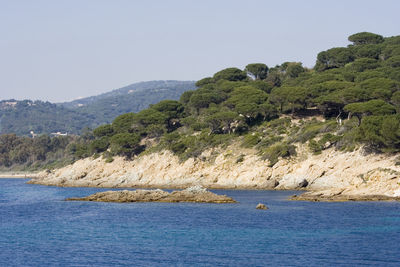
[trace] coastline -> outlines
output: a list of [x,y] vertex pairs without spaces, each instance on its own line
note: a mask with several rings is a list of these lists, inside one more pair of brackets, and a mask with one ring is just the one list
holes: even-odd
[[5,179],[10,178],[8,179],[15,178],[24,178],[26,179],[37,178],[39,174],[39,172],[0,172],[0,179]]
[[[398,155],[364,154],[362,150],[350,152],[343,152],[330,149],[318,155],[311,154],[303,147],[299,147],[299,153],[296,158],[286,159],[281,159],[273,167],[269,166],[269,162],[261,159],[254,151],[242,149],[238,147],[230,147],[222,149],[208,151],[196,160],[192,158],[182,162],[169,151],[165,151],[140,156],[130,161],[117,156],[112,163],[106,163],[104,159],[98,159],[88,158],[80,160],[71,165],[48,172],[37,173],[28,183],[52,186],[69,187],[128,188],[147,188],[180,189],[198,185],[210,189],[253,190],[300,190],[308,192],[291,199],[295,200],[318,201],[369,201],[400,200],[400,166],[396,164]],[[237,162],[238,157],[242,157],[243,161]],[[211,155],[217,155],[213,160]]]

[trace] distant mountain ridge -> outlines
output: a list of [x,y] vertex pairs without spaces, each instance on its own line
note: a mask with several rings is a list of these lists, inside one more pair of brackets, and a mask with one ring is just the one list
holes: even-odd
[[169,81],[153,81],[136,83],[98,95],[62,103],[53,103],[41,101],[23,100],[4,100],[0,101],[0,134],[9,133],[14,133],[18,135],[28,135],[32,130],[37,134],[49,134],[55,132],[66,132],[74,134],[79,134],[85,127],[94,128],[102,124],[109,123],[117,116],[128,112],[137,112],[164,99],[178,99],[183,92],[197,88],[194,81]]
[[88,105],[100,100],[107,98],[120,96],[123,95],[137,93],[147,90],[155,91],[159,90],[178,89],[182,89],[179,87],[184,87],[184,88],[193,86],[193,91],[196,87],[194,86],[195,81],[189,81],[167,80],[157,80],[153,81],[140,82],[136,83],[104,93],[98,95],[77,99],[67,102],[57,103],[69,108],[80,107],[83,105]]

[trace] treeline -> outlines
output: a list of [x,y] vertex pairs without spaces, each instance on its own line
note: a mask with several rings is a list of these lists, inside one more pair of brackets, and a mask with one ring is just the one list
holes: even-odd
[[149,104],[156,103],[164,99],[178,99],[184,91],[196,89],[193,81],[152,81],[150,82],[144,82],[135,84],[100,95],[65,103],[55,104],[49,102],[25,100],[21,101],[13,100],[6,100],[0,101],[0,133],[14,133],[20,136],[28,136],[31,130],[38,134],[48,134],[56,132],[67,132],[70,134],[81,134],[83,129],[87,127],[94,128],[105,123],[109,123],[117,116],[129,112],[137,112],[148,107]]
[[75,146],[74,156],[79,158],[102,154],[109,162],[116,154],[131,158],[140,153],[168,149],[184,159],[192,157],[200,157],[205,150],[210,147],[227,145],[235,141],[243,146],[257,149],[262,157],[269,160],[271,166],[281,157],[287,157],[296,154],[296,143],[306,143],[312,152],[317,153],[332,146],[342,150],[352,150],[361,145],[375,152],[396,152],[400,150],[400,36],[385,38],[376,34],[363,32],[351,35],[348,40],[353,43],[347,47],[333,48],[318,54],[314,69],[307,69],[298,62],[288,62],[272,67],[259,63],[253,63],[246,66],[244,70],[236,68],[227,68],[197,82],[198,90],[184,92],[178,100],[165,100],[137,113],[127,113],[114,119],[112,123],[103,125],[92,131],[92,138]]
[[[88,147],[85,156],[106,151],[110,154],[131,157],[145,149],[147,139],[154,138],[161,140],[158,146],[169,149],[178,154],[186,154],[186,157],[197,156],[208,146],[219,144],[235,135],[245,135],[256,131],[257,127],[264,123],[286,115],[295,116],[323,116],[327,125],[335,120],[333,129],[323,131],[331,133],[323,138],[316,133],[312,133],[301,141],[309,142],[312,150],[317,152],[324,148],[322,142],[336,143],[342,149],[351,149],[360,141],[376,151],[398,151],[400,147],[399,111],[400,107],[400,36],[385,38],[376,34],[364,32],[352,35],[348,39],[353,43],[346,47],[329,49],[318,54],[315,69],[304,68],[300,62],[287,62],[271,68],[264,64],[258,63],[250,64],[243,70],[232,68],[225,69],[197,82],[198,90],[183,93],[179,101],[162,101],[138,113],[129,113],[118,117],[110,124],[101,126],[94,131],[95,139]],[[294,136],[307,128],[288,133],[292,126],[288,125],[281,137],[269,143],[267,147],[278,145],[289,154],[290,147],[298,139]],[[261,136],[259,142],[266,138],[270,141],[271,137]],[[281,150],[275,153],[282,154]],[[253,141],[256,146],[258,141]]]
[[46,168],[52,168],[59,167],[72,162],[78,158],[75,155],[77,148],[83,143],[88,142],[91,136],[90,132],[80,137],[78,136],[63,136],[51,137],[46,135],[42,135],[34,138],[24,137],[18,136],[14,134],[6,134],[0,135],[0,170],[5,170],[9,169],[14,170],[34,170]]
[[0,101],[0,133],[4,134],[9,133],[13,133],[19,136],[28,136],[31,130],[38,134],[49,134],[55,132],[64,132],[76,134],[81,133],[81,130],[85,127],[95,127],[100,124],[96,124],[95,117],[91,115],[78,112],[49,102],[25,100],[21,101],[13,100],[8,100],[6,101]]

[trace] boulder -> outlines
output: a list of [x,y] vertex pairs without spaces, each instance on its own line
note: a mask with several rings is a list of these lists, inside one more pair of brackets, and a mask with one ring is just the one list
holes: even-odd
[[267,210],[268,208],[265,204],[259,203],[256,207],[256,209]]
[[303,188],[308,186],[309,183],[308,182],[306,179],[303,179],[298,185],[299,188]]

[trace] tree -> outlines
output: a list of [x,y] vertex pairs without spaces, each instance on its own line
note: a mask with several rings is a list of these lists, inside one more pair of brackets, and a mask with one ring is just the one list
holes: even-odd
[[110,138],[106,136],[102,136],[102,137],[91,142],[89,146],[89,149],[92,155],[94,153],[99,153],[103,152],[107,150],[110,144],[109,139]]
[[306,71],[305,70],[302,65],[302,63],[298,62],[290,62],[287,67],[286,70],[286,74],[291,78],[295,78],[299,76],[301,72],[302,73]]
[[187,91],[183,93],[180,97],[179,101],[185,105],[189,103],[191,97],[195,91]]
[[385,61],[385,65],[390,67],[392,68],[396,68],[400,67],[400,55],[395,55],[397,56],[394,56],[390,58]]
[[113,136],[112,136],[110,140],[110,144],[111,152],[116,155],[126,156],[124,157],[130,158],[140,152],[143,148],[140,144],[140,137],[138,134],[130,133],[119,133]]
[[247,78],[247,73],[237,68],[227,68],[225,69],[220,71],[216,73],[215,73],[213,77],[215,81],[222,80],[222,79],[232,81],[239,81],[246,80]]
[[400,113],[400,91],[396,91],[392,96],[391,98],[391,102],[396,108],[397,109],[397,113]]
[[315,67],[317,71],[322,71],[327,69],[343,67],[346,64],[351,62],[355,59],[354,55],[351,51],[350,49],[341,47],[337,47],[339,48],[333,48],[326,51],[320,52],[317,57],[317,62]]
[[251,63],[253,64],[249,64],[245,67],[245,71],[247,71],[247,73],[253,76],[257,80],[262,80],[266,78],[268,73],[268,66],[262,63]]
[[361,123],[362,119],[364,116],[373,115],[386,115],[395,113],[395,108],[391,105],[382,100],[371,100],[367,102],[355,103],[349,104],[344,107],[345,112],[349,112],[357,117],[359,121],[359,126]]
[[215,80],[211,77],[207,77],[202,79],[198,81],[197,81],[195,85],[198,87],[201,87],[207,84],[213,83],[214,81]]
[[93,133],[95,137],[112,136],[114,134],[114,130],[112,126],[109,124],[104,124],[106,125],[102,125],[93,130]]
[[[178,119],[182,117],[183,117],[184,107],[180,102],[173,100],[163,100],[156,104],[150,106],[152,108],[160,112],[166,116],[167,125],[167,129],[168,131],[172,131],[176,129],[181,126]],[[155,135],[162,133],[162,129],[159,127],[153,129],[157,134]]]
[[298,108],[306,108],[307,102],[307,90],[303,87],[295,86],[297,87],[289,86],[281,86],[283,87],[273,89],[272,91],[269,99],[271,103],[278,105],[281,113],[283,112],[283,108],[285,105],[289,105],[291,109],[291,112],[294,113],[295,109]]
[[400,84],[397,82],[390,79],[384,78],[371,78],[360,83],[360,87],[369,95],[370,99],[377,98],[383,99],[385,100],[389,100],[393,92],[400,89]]
[[226,105],[232,108],[233,107],[240,103],[246,103],[261,104],[265,102],[267,100],[268,96],[265,92],[251,86],[242,86],[234,89],[234,90],[231,94],[230,98],[226,101],[225,102]]
[[361,32],[349,36],[348,39],[349,41],[354,43],[354,45],[355,45],[376,44],[381,43],[384,41],[383,36],[376,34],[368,32]]
[[249,85],[265,92],[269,94],[271,91],[273,87],[273,85],[272,84],[265,81],[260,80],[257,80],[249,82]]
[[120,133],[132,131],[132,129],[134,122],[135,114],[133,113],[126,113],[115,118],[113,122],[112,123],[112,127],[115,133]]
[[364,118],[358,130],[358,139],[363,142],[367,144],[367,145],[380,151],[382,150],[384,151],[395,152],[400,150],[400,115],[392,115],[388,116],[371,116]]
[[[158,125],[166,123],[168,116],[165,114],[157,110],[152,108],[148,108],[139,112],[134,115],[134,122],[136,122],[137,123],[139,127],[146,127],[150,125]],[[161,107],[161,105],[157,107]]]
[[174,100],[163,100],[158,103],[150,106],[151,108],[156,110],[162,113],[168,117],[168,119],[177,118],[181,117],[182,113],[183,113],[184,109],[183,105],[179,102]]
[[195,109],[198,114],[201,108],[206,108],[212,103],[218,104],[222,102],[224,99],[222,95],[216,91],[214,90],[210,90],[202,89],[203,88],[196,90],[192,95],[188,104],[188,106]]
[[351,70],[357,72],[362,72],[369,69],[375,69],[380,66],[379,65],[378,61],[374,59],[368,58],[361,58],[357,59],[353,62],[349,64],[350,65],[345,67],[347,67]]
[[238,115],[236,112],[228,111],[221,111],[209,116],[206,120],[207,124],[208,123],[212,133],[230,133],[233,131],[232,124],[235,120],[239,120]]

